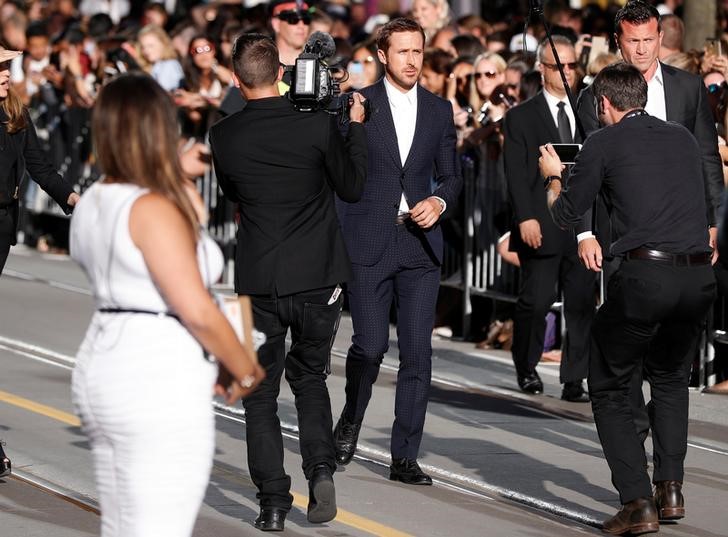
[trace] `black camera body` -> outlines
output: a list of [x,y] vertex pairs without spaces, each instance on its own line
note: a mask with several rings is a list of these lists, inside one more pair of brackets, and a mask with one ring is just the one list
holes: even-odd
[[340,93],[339,83],[334,75],[339,69],[328,66],[325,60],[335,54],[335,45],[331,36],[322,32],[314,32],[310,37],[305,46],[303,51],[296,60],[294,66],[290,67],[291,81],[288,97],[298,111],[309,112],[328,108],[331,103]]
[[[348,116],[352,100],[350,94],[341,94],[340,83],[346,75],[346,71],[340,67],[328,65],[327,60],[335,55],[336,47],[332,37],[324,32],[314,32],[309,38],[302,53],[297,57],[294,66],[287,68],[290,73],[291,82],[288,97],[297,111],[306,112],[312,112],[323,110],[331,114],[340,115],[343,122]],[[369,103],[365,100],[365,120],[369,118],[370,112]]]

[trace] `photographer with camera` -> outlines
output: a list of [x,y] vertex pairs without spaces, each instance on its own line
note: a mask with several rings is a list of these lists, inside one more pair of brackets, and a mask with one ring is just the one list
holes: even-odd
[[[330,369],[330,350],[337,328],[343,299],[340,284],[352,278],[351,268],[334,207],[334,193],[347,202],[357,202],[363,193],[367,167],[367,139],[362,123],[365,113],[361,95],[354,93],[348,113],[350,124],[346,141],[339,132],[336,117],[321,110],[300,113],[286,96],[280,96],[277,84],[283,73],[277,47],[271,38],[258,34],[243,34],[236,39],[232,56],[235,82],[247,101],[247,107],[212,126],[210,136],[214,165],[221,187],[229,199],[240,204],[240,221],[237,236],[235,292],[251,296],[255,327],[266,334],[267,342],[259,349],[259,360],[268,375],[255,394],[244,401],[249,470],[258,492],[261,510],[254,526],[264,531],[281,531],[293,499],[290,493],[291,478],[284,471],[282,435],[276,411],[280,380],[284,370],[297,404],[304,475],[309,481],[308,521],[315,523],[327,522],[336,516],[335,490],[332,475],[336,468],[330,401],[325,381]],[[285,338],[290,327],[292,343],[289,352],[285,352]]]

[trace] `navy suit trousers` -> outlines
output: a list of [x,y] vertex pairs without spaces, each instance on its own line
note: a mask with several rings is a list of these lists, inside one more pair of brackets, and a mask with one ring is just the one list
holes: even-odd
[[421,231],[410,223],[397,226],[397,232],[379,262],[372,266],[353,265],[354,278],[347,286],[354,332],[346,363],[346,404],[344,415],[348,421],[361,422],[372,394],[372,386],[377,378],[382,359],[389,346],[389,314],[393,300],[397,310],[397,331],[400,362],[396,385],[395,418],[392,429],[391,446],[392,457],[416,459],[422,437],[427,405],[431,374],[431,334],[434,324],[435,307],[439,288],[440,270]]

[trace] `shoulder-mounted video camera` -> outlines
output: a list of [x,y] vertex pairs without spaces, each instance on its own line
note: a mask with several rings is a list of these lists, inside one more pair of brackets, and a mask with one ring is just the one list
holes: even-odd
[[[328,65],[327,60],[333,57],[336,52],[336,46],[332,37],[327,33],[316,31],[311,34],[302,52],[296,59],[294,66],[287,68],[291,75],[291,81],[288,97],[297,111],[308,112],[323,110],[329,113],[340,115],[344,118],[348,116],[349,108],[352,103],[351,95],[340,93],[340,82],[346,77],[346,71],[341,67]],[[368,101],[365,101],[365,110],[367,120],[370,112]]]

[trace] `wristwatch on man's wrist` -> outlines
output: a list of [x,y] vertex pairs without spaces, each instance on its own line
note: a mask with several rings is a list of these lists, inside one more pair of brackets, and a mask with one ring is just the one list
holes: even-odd
[[551,182],[556,180],[560,181],[562,180],[561,176],[555,175],[551,175],[544,179],[544,189],[548,189],[551,183]]

